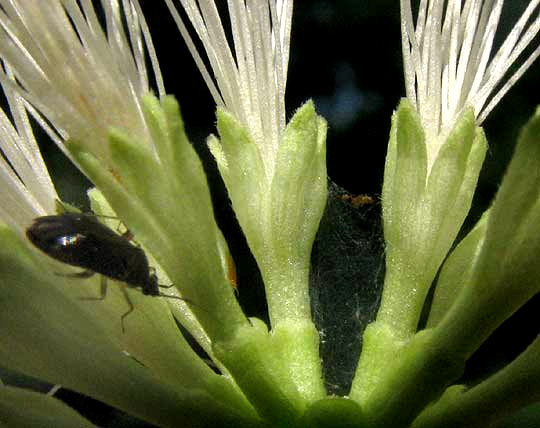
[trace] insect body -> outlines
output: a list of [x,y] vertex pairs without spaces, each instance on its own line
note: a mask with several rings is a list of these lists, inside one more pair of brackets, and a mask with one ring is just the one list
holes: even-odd
[[[88,277],[94,273],[98,273],[115,280],[122,281],[128,286],[134,288],[140,288],[143,294],[147,295],[168,297],[180,299],[179,297],[160,293],[157,277],[149,266],[147,257],[142,249],[132,244],[125,238],[101,223],[93,215],[76,213],[63,213],[65,214],[45,216],[36,218],[26,232],[28,239],[38,248],[51,257],[62,262],[85,269],[85,271],[71,276]],[[129,311],[122,315],[122,321],[133,310],[133,306],[126,293],[125,295],[130,307]],[[106,284],[102,289],[101,299],[105,298]]]

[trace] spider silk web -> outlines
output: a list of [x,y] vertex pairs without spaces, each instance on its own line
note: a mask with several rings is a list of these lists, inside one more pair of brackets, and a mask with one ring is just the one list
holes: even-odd
[[329,394],[346,395],[349,391],[358,361],[362,344],[362,335],[367,324],[374,320],[378,308],[384,275],[384,250],[380,201],[376,197],[351,195],[334,183],[329,182],[327,204],[313,248],[311,260],[312,264],[310,276],[310,294],[313,319],[320,335],[320,352],[326,389]]

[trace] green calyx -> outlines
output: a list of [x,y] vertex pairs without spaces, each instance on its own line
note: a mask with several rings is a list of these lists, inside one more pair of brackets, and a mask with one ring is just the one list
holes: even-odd
[[441,264],[451,247],[469,209],[485,154],[487,145],[483,131],[476,126],[473,112],[469,109],[458,122],[439,150],[432,166],[428,169],[427,158],[430,141],[426,140],[418,115],[408,101],[404,99],[394,116],[385,170],[385,177],[382,196],[387,269],[384,293],[377,321],[391,323],[400,336],[406,337],[414,332],[429,288]]
[[271,325],[271,344],[281,350],[276,355],[285,374],[284,384],[292,383],[293,387],[288,394],[290,401],[295,403],[297,394],[303,408],[307,402],[324,396],[318,352],[318,334],[311,320],[308,286],[311,247],[326,203],[326,171],[325,152],[326,122],[317,115],[312,102],[308,102],[298,110],[282,134],[274,158],[270,159],[264,158],[265,153],[251,137],[248,129],[229,113],[223,110],[217,110],[219,138],[213,136],[209,138],[208,143],[225,183],[237,217],[261,271],[265,286]]
[[[540,117],[537,113],[523,129],[515,152],[492,206],[476,226],[449,257],[442,272],[437,288],[442,289],[435,296],[430,322],[453,342],[455,347],[467,356],[476,350],[489,334],[540,290],[540,270],[536,256],[540,250],[540,176]],[[454,283],[460,284],[454,292],[448,292]],[[467,271],[463,271],[459,266],[465,264],[468,259]]]
[[[515,153],[492,205],[477,224],[450,254],[442,267],[436,286],[425,330],[403,334],[399,324],[388,322],[386,318],[393,308],[379,317],[365,331],[363,352],[350,396],[362,404],[370,426],[408,427],[411,423],[414,428],[438,428],[460,426],[481,427],[504,418],[523,406],[536,402],[540,389],[538,378],[538,340],[534,341],[523,353],[507,366],[470,389],[452,383],[460,377],[468,359],[497,327],[540,290],[537,257],[540,247],[540,169],[540,117],[537,113],[523,129]],[[429,179],[443,184],[451,173],[436,172],[437,163],[453,159],[444,152],[452,147],[452,133],[433,164],[426,188],[430,186]],[[461,188],[466,190],[475,179],[474,173],[462,174]],[[416,309],[403,293],[403,312]],[[436,250],[437,239],[428,237],[423,244]],[[408,278],[398,275],[397,284],[405,290]],[[454,183],[447,188],[450,195],[461,187]],[[433,195],[431,201],[443,200],[439,195]],[[445,218],[440,227],[448,224],[452,219]],[[468,163],[464,156],[456,165]],[[423,268],[430,258],[417,265]],[[444,168],[452,172],[452,162]],[[453,133],[459,136],[459,123]],[[430,230],[430,223],[424,223],[425,229]],[[389,360],[385,355],[397,355]],[[398,245],[400,237],[395,230]],[[396,263],[392,257],[387,263]],[[449,198],[449,204],[457,205]]]
[[[363,350],[350,395],[364,405],[369,413],[380,405],[380,399],[388,402],[387,418],[399,417],[399,402],[394,406],[388,401],[387,394],[397,379],[407,387],[407,374],[412,379],[417,375],[420,383],[425,373],[407,363],[407,355],[414,355],[416,349],[424,348],[431,355],[430,344],[437,349],[446,349],[443,345],[433,340],[431,334],[420,340],[415,335],[425,299],[437,272],[451,247],[468,212],[486,150],[486,141],[482,130],[477,128],[472,110],[466,111],[440,147],[432,165],[428,165],[428,151],[430,147],[417,113],[408,101],[404,99],[394,115],[386,163],[382,197],[384,228],[386,247],[386,274],[382,300],[376,320],[365,330]],[[426,364],[433,364],[433,373],[441,372],[442,386],[436,382],[426,394],[433,398],[438,394],[447,379],[437,367],[438,361],[427,360]],[[449,373],[460,373],[463,363],[462,357],[457,357],[454,365],[449,366]],[[421,398],[417,403],[407,402],[413,412],[422,408],[423,403]],[[387,355],[403,355],[397,361],[389,360]],[[404,367],[411,370],[400,373]]]
[[[229,113],[218,109],[218,127],[220,138],[210,137],[209,146],[217,162],[237,216],[261,271],[265,284],[272,324],[284,319],[310,319],[307,285],[311,248],[326,201],[326,179],[325,152],[326,122],[315,113],[313,102],[308,102],[298,110],[284,131],[274,159],[264,159],[262,151],[249,135],[249,131]],[[271,172],[270,163],[274,165]]]

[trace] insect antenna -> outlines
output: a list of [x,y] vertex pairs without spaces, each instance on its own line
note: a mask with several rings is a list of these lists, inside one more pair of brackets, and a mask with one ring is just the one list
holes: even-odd
[[169,295],[161,293],[160,292],[158,296],[163,297],[176,299],[184,301],[187,303],[193,303],[191,300],[187,299],[177,296],[173,295]]
[[[158,296],[163,297],[176,299],[181,300],[189,304],[193,304],[193,301],[190,300],[185,298],[174,295],[165,294],[160,292],[158,295]],[[165,285],[159,284],[158,283],[158,287],[168,289],[174,287],[174,284]]]
[[[165,293],[159,293],[158,296],[162,297],[175,299],[184,301],[184,302],[188,304],[188,305],[197,306],[191,299],[188,299],[186,298],[173,295],[163,294]],[[173,286],[172,284],[168,286],[163,286],[159,285],[159,287],[167,288],[171,288]]]

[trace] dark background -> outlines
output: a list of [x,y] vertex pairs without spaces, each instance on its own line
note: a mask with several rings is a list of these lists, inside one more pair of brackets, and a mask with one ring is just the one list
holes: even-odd
[[[327,386],[330,393],[346,393],[360,348],[360,331],[375,313],[383,270],[383,251],[380,224],[380,202],[356,209],[341,198],[346,193],[371,195],[376,201],[381,191],[384,162],[392,112],[405,92],[402,73],[399,4],[398,0],[302,0],[295,3],[287,94],[288,119],[304,101],[313,98],[319,113],[329,121],[327,146],[329,178],[341,187],[332,187],[328,208],[314,252],[312,282],[313,312],[320,330],[326,332],[321,351],[324,360]],[[266,318],[264,292],[256,266],[236,224],[221,182],[206,148],[205,139],[215,128],[214,104],[199,73],[163,3],[155,0],[143,0],[142,5],[152,31],[167,90],[179,100],[189,136],[205,163],[214,197],[217,216],[231,247],[238,268],[240,301],[248,314]],[[497,188],[502,173],[510,158],[519,129],[532,114],[538,102],[538,78],[540,67],[537,63],[515,86],[484,124],[490,146],[467,227],[476,219],[487,206]],[[474,382],[517,355],[538,333],[533,316],[539,305],[533,301],[502,327],[470,361],[463,382]],[[86,204],[84,190],[89,184],[68,164],[55,148],[43,142],[46,157],[62,199],[82,206]],[[61,390],[58,394],[102,427],[145,426],[91,400]],[[520,12],[525,1],[513,0],[506,5],[505,16],[510,18]],[[514,21],[504,19],[501,27],[506,28]]]

